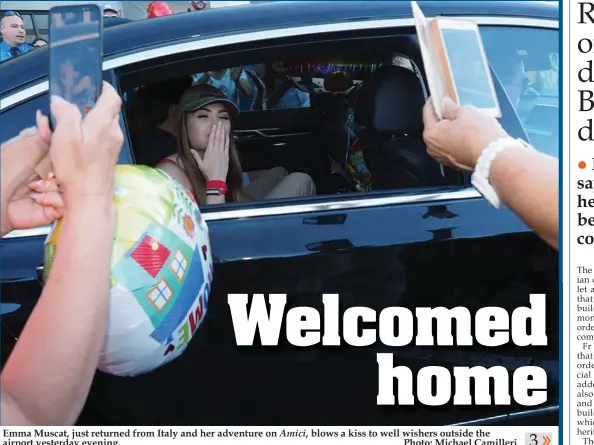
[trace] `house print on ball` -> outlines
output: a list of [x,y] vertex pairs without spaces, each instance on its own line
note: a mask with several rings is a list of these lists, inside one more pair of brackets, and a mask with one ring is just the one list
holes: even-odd
[[[129,289],[148,316],[154,328],[151,337],[160,343],[170,343],[175,329],[184,321],[196,298],[196,293],[200,291],[204,281],[202,246],[193,249],[184,243],[180,243],[178,237],[172,232],[157,225],[152,225],[133,249],[113,270],[113,274],[123,286]],[[144,284],[149,280],[155,282],[154,287],[147,289]],[[156,236],[160,231],[160,237]]]

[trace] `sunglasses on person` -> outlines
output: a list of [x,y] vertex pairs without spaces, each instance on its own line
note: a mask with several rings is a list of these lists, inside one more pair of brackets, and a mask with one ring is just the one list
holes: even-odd
[[0,18],[7,17],[15,16],[22,19],[22,18],[21,14],[15,11],[9,10],[8,11],[2,12],[0,12]]

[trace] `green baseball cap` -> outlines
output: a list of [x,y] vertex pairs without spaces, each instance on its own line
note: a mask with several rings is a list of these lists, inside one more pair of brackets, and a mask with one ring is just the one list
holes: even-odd
[[192,112],[202,108],[213,103],[222,102],[226,104],[230,113],[235,115],[239,114],[240,110],[237,104],[227,98],[224,93],[223,93],[213,86],[208,84],[193,85],[185,91],[182,95],[179,102],[180,111],[183,113]]

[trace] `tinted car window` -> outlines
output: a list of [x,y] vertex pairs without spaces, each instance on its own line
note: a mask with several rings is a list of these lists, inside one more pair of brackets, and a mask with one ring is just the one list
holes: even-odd
[[36,111],[40,110],[43,114],[47,115],[49,111],[48,93],[43,94],[23,103],[19,104],[0,114],[0,118],[4,124],[0,126],[0,142],[4,142],[18,135],[24,129],[36,125],[35,117]]
[[520,27],[494,27],[483,27],[481,31],[486,53],[492,68],[504,87],[533,145],[542,152],[558,157],[559,153],[559,43],[558,30],[551,29]]
[[[49,115],[49,103],[48,92],[42,94],[0,113],[0,121],[4,123],[0,127],[0,144],[18,135],[25,128],[36,126],[36,121],[35,114],[38,109],[45,115]],[[131,163],[131,155],[126,140],[119,156],[119,163],[127,164]],[[126,128],[124,122],[124,117],[122,114],[120,121],[122,128]]]
[[49,25],[48,14],[42,13],[34,14],[34,19],[37,33],[37,37],[43,38],[47,40],[49,39]]
[[32,43],[36,36],[36,34],[32,18],[32,16],[28,14],[23,14],[22,17],[24,24],[27,36],[27,42]]

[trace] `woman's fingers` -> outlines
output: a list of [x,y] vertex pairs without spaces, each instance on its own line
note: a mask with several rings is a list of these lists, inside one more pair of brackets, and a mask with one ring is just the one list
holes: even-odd
[[81,131],[80,127],[82,120],[81,114],[77,106],[67,101],[59,96],[52,96],[50,105],[52,113],[56,120],[56,126],[54,134],[54,143],[60,146],[67,145],[71,145],[74,141],[78,142],[81,138]]
[[231,137],[231,136],[226,130],[225,132],[225,156],[228,157],[229,157],[229,145]]
[[41,135],[37,128],[33,127],[22,130],[19,135],[1,145],[3,170],[2,171],[2,183],[5,188],[5,180],[12,176],[19,176],[25,171],[30,172],[43,158],[49,154],[49,145]]
[[220,122],[217,122],[215,125],[214,131],[215,133],[215,137],[213,145],[216,149],[217,152],[220,151]]
[[55,179],[47,179],[37,180],[32,182],[27,185],[32,190],[39,193],[55,192],[59,192],[59,185]]
[[[46,144],[50,145],[52,138],[52,131],[50,127],[50,122],[48,116],[43,115],[40,110],[37,110],[36,115],[36,124],[40,136]],[[51,157],[48,153],[35,169],[36,173],[41,177],[45,177],[52,168]]]
[[221,154],[224,154],[225,144],[225,135],[224,126],[222,121],[219,121],[219,150]]
[[207,149],[205,153],[205,157],[208,156],[208,157],[212,156],[214,151],[216,150],[218,125],[214,124],[211,130],[209,137],[209,144]]
[[435,112],[435,109],[433,104],[433,100],[430,96],[423,108],[423,118],[425,127],[434,125],[439,122],[438,118]]
[[51,143],[52,132],[50,128],[49,119],[48,117],[42,114],[40,110],[37,110],[36,115],[36,125],[40,134],[42,138],[47,144]]
[[43,207],[43,210],[46,220],[50,223],[64,217],[64,210],[62,209],[57,209],[54,207]]
[[201,171],[202,171],[203,167],[203,160],[200,156],[200,155],[196,150],[192,149],[190,151],[196,163]]
[[65,206],[62,194],[58,192],[47,192],[43,193],[33,192],[28,196],[32,199],[38,204],[45,207],[52,207],[63,210]]
[[224,133],[224,144],[223,148],[225,156],[228,157],[229,153],[230,135],[229,133],[225,128]]
[[89,121],[89,125],[94,125],[98,119],[98,121],[102,121],[115,119],[119,114],[121,109],[122,103],[121,97],[119,95],[112,85],[104,81],[102,84],[102,92],[98,99],[96,104],[86,117],[85,121]]
[[209,134],[209,138],[206,151],[208,154],[209,149],[210,149],[214,146],[216,133],[216,129],[217,129],[216,125],[213,125]]

